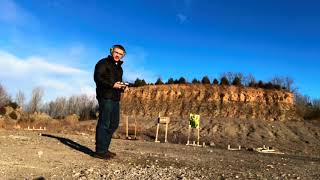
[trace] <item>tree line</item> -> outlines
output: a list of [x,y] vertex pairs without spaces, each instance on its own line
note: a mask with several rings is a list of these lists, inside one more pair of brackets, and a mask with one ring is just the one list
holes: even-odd
[[[271,89],[284,89],[295,93],[295,104],[297,113],[305,119],[320,119],[320,99],[312,99],[308,96],[302,95],[293,88],[293,82],[292,78],[275,76],[269,82],[257,81],[252,74],[245,76],[240,73],[234,73],[228,72],[220,75],[220,78],[215,78],[211,81],[209,77],[205,76],[200,80],[195,78],[189,83],[186,78],[182,77],[178,79],[169,78],[165,83],[159,77],[155,83],[148,83],[142,79],[137,79],[131,86],[157,85],[170,84],[193,84],[216,85],[223,85],[227,86],[229,85],[258,88]],[[28,113],[40,112],[44,112],[54,118],[61,119],[70,114],[75,114],[79,116],[80,120],[95,119],[98,106],[95,97],[90,97],[86,95],[82,95],[67,97],[58,97],[54,100],[44,103],[43,102],[44,90],[39,87],[34,88],[31,93],[30,100],[26,103],[26,96],[20,89],[13,99],[7,92],[4,86],[0,82],[0,108],[11,103],[11,106],[18,106],[23,107],[23,110]]]
[[207,84],[228,86],[230,85],[242,87],[250,87],[267,89],[271,89],[284,90],[292,91],[294,90],[292,86],[294,82],[292,78],[285,76],[277,76],[273,77],[270,81],[266,82],[259,80],[257,81],[255,77],[251,74],[247,75],[246,76],[241,73],[238,73],[229,72],[225,73],[222,73],[219,78],[215,78],[211,81],[209,77],[207,75],[205,76],[200,80],[194,78],[190,83],[186,78],[182,77],[178,79],[169,78],[165,83],[161,78],[157,79],[155,83],[148,83],[143,79],[141,79],[137,78],[131,86],[136,87],[147,85],[154,85],[175,84],[202,84],[209,85]]
[[20,89],[16,94],[15,98],[12,98],[7,92],[2,84],[0,84],[0,108],[4,106],[9,105],[13,107],[22,107],[24,112],[29,113],[27,114],[32,114],[36,112],[42,112],[47,114],[56,119],[62,119],[68,115],[77,114],[80,120],[84,120],[95,119],[98,106],[95,97],[90,97],[86,95],[81,95],[75,96],[75,95],[68,98],[64,97],[58,97],[54,100],[44,103],[43,102],[44,90],[40,87],[33,88],[30,99],[27,103],[26,100],[26,96]]

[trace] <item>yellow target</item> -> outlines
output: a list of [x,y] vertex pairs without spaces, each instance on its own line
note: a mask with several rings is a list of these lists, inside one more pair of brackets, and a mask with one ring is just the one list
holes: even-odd
[[189,122],[189,126],[190,124],[191,128],[199,128],[200,122],[200,115],[190,113]]

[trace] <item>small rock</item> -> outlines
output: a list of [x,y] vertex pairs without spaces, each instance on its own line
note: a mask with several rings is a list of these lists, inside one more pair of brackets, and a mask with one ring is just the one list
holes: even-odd
[[75,174],[74,173],[73,177],[77,177],[81,175],[80,174],[79,172]]
[[40,159],[43,154],[43,151],[38,151],[38,153],[37,153],[39,157]]

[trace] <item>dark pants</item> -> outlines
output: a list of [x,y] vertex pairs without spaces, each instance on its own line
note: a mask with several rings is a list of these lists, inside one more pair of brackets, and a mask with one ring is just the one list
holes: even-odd
[[99,153],[105,153],[108,151],[112,136],[114,132],[115,132],[119,125],[119,101],[115,101],[108,99],[98,99],[99,107],[99,118],[97,123],[96,132],[96,152]]

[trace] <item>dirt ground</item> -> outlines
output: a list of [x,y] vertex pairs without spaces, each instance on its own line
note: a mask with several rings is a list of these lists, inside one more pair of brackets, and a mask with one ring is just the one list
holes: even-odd
[[291,154],[264,154],[246,150],[236,151],[229,151],[225,148],[209,147],[200,147],[186,146],[182,144],[159,143],[116,139],[112,140],[111,150],[118,154],[116,158],[106,161],[91,157],[94,149],[94,135],[82,133],[74,134],[53,133],[42,131],[40,136],[38,131],[12,130],[8,130],[0,129],[0,179],[320,179],[320,156],[316,156]]

